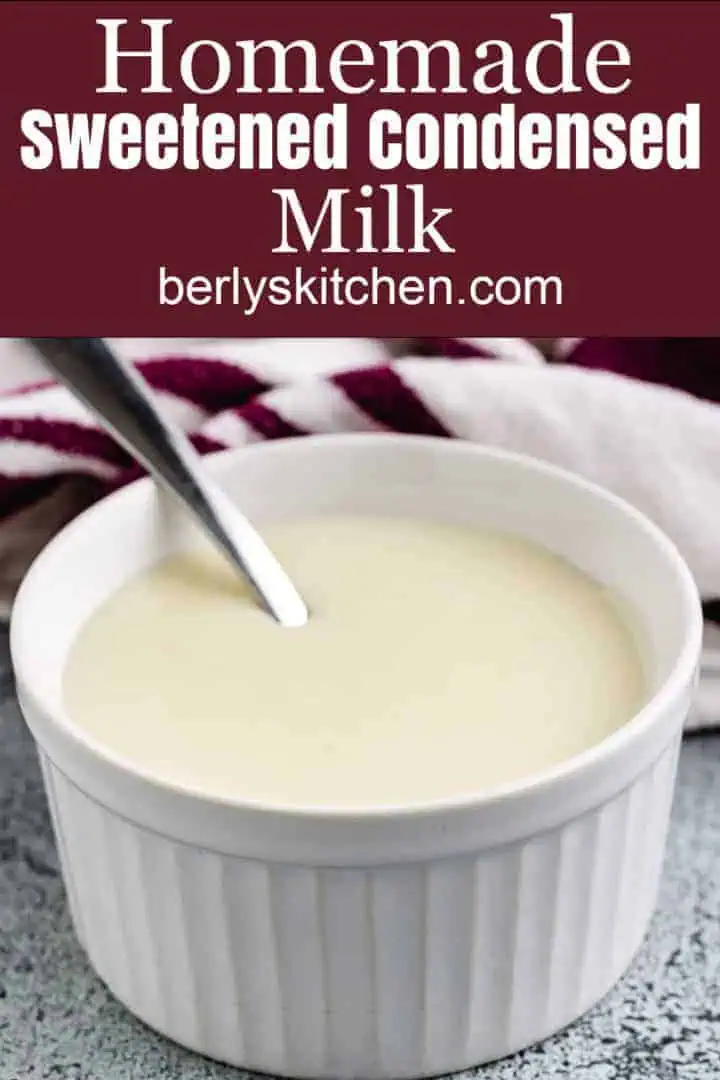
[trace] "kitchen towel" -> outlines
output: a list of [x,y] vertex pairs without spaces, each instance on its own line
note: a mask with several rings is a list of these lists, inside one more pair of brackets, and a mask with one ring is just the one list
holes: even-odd
[[[707,378],[690,358],[699,343],[675,343],[670,351],[660,343],[578,339],[533,344],[523,339],[453,338],[383,342],[353,339],[116,341],[112,345],[134,362],[157,394],[159,402],[205,453],[269,439],[323,432],[384,430],[459,438],[530,454],[582,474],[629,500],[659,524],[682,550],[710,607],[720,594],[720,388],[711,363],[712,343],[703,344]],[[7,608],[28,562],[57,528],[92,501],[140,475],[138,468],[68,393],[47,380],[37,362],[20,344],[0,342],[0,598]],[[692,721],[694,725],[720,724],[720,648],[715,649],[716,631],[709,627],[702,689]]]

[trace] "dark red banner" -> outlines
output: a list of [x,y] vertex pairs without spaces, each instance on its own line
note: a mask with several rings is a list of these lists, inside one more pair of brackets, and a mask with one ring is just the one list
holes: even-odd
[[720,334],[717,282],[720,101],[717,80],[720,3],[371,2],[317,3],[58,3],[0,4],[2,302],[0,328],[2,335],[535,335]]

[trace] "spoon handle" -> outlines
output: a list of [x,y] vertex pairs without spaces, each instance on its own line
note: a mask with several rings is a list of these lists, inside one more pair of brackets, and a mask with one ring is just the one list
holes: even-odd
[[28,338],[28,342],[39,352],[52,372],[94,413],[117,440],[155,479],[184,503],[204,530],[251,583],[263,607],[284,626],[298,626],[306,623],[308,615],[305,604],[280,564],[255,529],[223,492],[208,476],[200,456],[182,431],[163,417],[157,408],[145,382],[133,367],[122,362],[100,338]]

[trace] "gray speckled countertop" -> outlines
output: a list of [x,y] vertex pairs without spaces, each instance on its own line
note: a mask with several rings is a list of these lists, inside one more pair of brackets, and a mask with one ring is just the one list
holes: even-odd
[[[71,930],[33,746],[15,706],[4,631],[0,631],[0,1080],[238,1080],[244,1074],[193,1056],[146,1029],[113,1000],[89,968]],[[558,1076],[586,1080],[713,1080],[720,1077],[720,734],[689,737],[683,751],[673,823],[659,908],[648,941],[630,973],[600,1007],[560,1036],[517,1057],[471,1074],[487,1080],[549,1080]]]

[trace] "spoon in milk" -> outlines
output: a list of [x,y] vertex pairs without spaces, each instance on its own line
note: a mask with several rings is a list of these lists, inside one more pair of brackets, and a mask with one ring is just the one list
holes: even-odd
[[289,577],[256,530],[207,473],[201,458],[183,432],[160,414],[144,381],[134,368],[122,362],[101,338],[27,338],[28,342],[37,350],[53,373],[88,407],[95,413],[103,425],[132,456],[147,469],[157,482],[181,500],[207,534],[251,584],[261,605],[284,627],[296,627],[306,624],[308,617],[307,607]]

